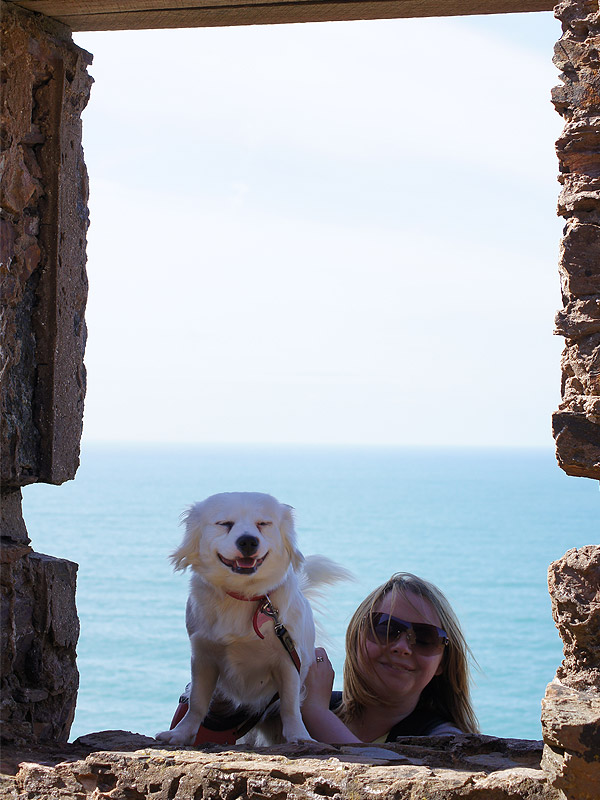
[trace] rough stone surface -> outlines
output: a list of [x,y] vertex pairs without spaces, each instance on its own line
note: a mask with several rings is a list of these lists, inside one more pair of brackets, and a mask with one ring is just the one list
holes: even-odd
[[21,489],[11,489],[9,488],[1,492],[0,499],[0,537],[2,545],[16,543],[29,544],[29,539],[23,518],[21,506],[22,504]]
[[30,741],[66,741],[74,716],[79,677],[76,662],[76,648],[79,632],[79,624],[75,603],[75,590],[77,565],[71,562],[34,553],[24,542],[3,542],[0,578],[0,594],[2,613],[2,643],[0,677],[0,738],[5,742],[24,743]]
[[600,794],[600,693],[591,689],[577,691],[556,681],[548,686],[542,705],[542,723],[545,746],[542,765],[554,786],[563,792],[563,796],[575,800],[598,800]]
[[542,704],[542,729],[545,746],[542,765],[553,785],[562,792],[561,797],[571,800],[596,800],[600,795],[600,546],[595,545],[568,551],[563,558],[550,565],[548,582],[552,601],[553,617],[564,645],[564,659],[557,671],[555,680],[548,685]]
[[74,477],[78,465],[85,390],[84,352],[86,335],[84,316],[87,294],[85,246],[88,222],[87,201],[88,187],[81,143],[81,113],[88,100],[91,81],[86,70],[92,56],[74,45],[64,25],[1,2],[0,29],[2,40],[2,89],[0,106],[2,155],[0,272],[2,285],[0,334],[2,338],[1,387],[0,478],[3,488],[21,486],[37,481],[60,483]]
[[67,739],[74,712],[78,683],[75,655],[79,628],[75,605],[76,564],[32,552],[21,512],[21,486],[37,481],[59,483],[74,477],[78,465],[85,387],[84,352],[86,333],[84,318],[87,290],[85,249],[87,225],[87,179],[81,143],[81,113],[87,103],[91,82],[86,70],[92,56],[74,45],[69,30],[61,24],[0,1],[0,31],[2,42],[2,78],[0,105],[1,166],[2,170],[0,205],[1,353],[0,499],[2,638],[0,685],[1,736],[6,741],[59,741]]
[[556,676],[564,685],[583,690],[593,686],[600,691],[600,545],[591,545],[576,549],[569,550],[563,557],[550,565],[548,573],[548,582],[552,605],[553,618],[563,643],[564,657]]
[[4,750],[1,789],[7,798],[61,800],[105,797],[126,800],[235,800],[294,800],[329,797],[335,800],[449,800],[453,798],[480,798],[484,800],[558,800],[559,796],[540,768],[541,742],[500,739],[478,736],[404,738],[401,743],[372,746],[352,745],[339,747],[311,743],[251,751],[241,747],[227,748],[208,746],[201,750],[166,750],[153,739],[123,732],[104,732],[81,738],[74,745],[41,752]]
[[557,144],[562,189],[557,210],[567,221],[561,247],[559,267],[564,307],[556,316],[556,333],[565,337],[566,345],[562,359],[562,399],[558,411],[552,416],[558,463],[570,475],[600,478],[600,74],[600,17],[597,0],[565,0],[557,5],[555,13],[562,23],[563,34],[555,49],[554,63],[561,71],[562,85],[553,90],[553,103],[567,122]]
[[14,0],[21,5],[34,9],[44,8],[44,12],[59,19],[76,31],[131,30],[170,28],[221,27],[241,25],[291,24],[296,23],[457,15],[470,14],[548,11],[553,9],[553,0],[342,0],[313,0],[309,2],[302,0],[267,0],[244,2],[237,0],[173,0],[163,2],[144,0],[128,0],[122,3],[111,0],[78,0]]

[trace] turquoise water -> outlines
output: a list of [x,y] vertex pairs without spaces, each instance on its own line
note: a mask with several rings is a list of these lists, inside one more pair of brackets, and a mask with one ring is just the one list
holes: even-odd
[[447,595],[458,614],[479,667],[475,672],[474,701],[484,734],[540,739],[540,700],[561,659],[561,645],[552,620],[546,582],[548,565],[571,548],[599,542],[599,483],[565,476],[556,464],[552,450],[526,450],[193,446],[87,445],[76,480],[59,487],[36,485],[24,489],[24,514],[34,549],[79,563],[78,605],[82,628],[77,657],[82,680],[72,737],[102,729],[124,729],[152,735],[168,725],[180,691],[189,679],[189,654],[184,622],[187,576],[173,573],[167,557],[180,540],[179,516],[187,505],[218,491],[266,491],[295,507],[300,545],[305,554],[324,553],[355,572],[356,582],[331,589],[321,623],[331,640],[328,647],[337,675],[341,676],[344,629],[357,603],[394,571],[411,571],[437,584]]

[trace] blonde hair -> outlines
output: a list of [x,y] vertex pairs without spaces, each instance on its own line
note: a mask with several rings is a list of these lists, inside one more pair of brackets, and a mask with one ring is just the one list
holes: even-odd
[[346,635],[346,656],[343,673],[343,689],[342,704],[336,712],[345,724],[361,717],[364,709],[371,705],[386,705],[386,699],[378,694],[370,682],[371,672],[364,668],[366,656],[366,634],[370,614],[387,595],[391,595],[392,604],[398,596],[410,603],[410,594],[415,595],[425,600],[434,608],[447,635],[449,642],[444,651],[441,674],[434,677],[422,691],[417,707],[434,712],[466,733],[477,733],[479,728],[470,697],[469,659],[472,655],[460,627],[457,617],[445,596],[436,586],[410,573],[397,573],[371,593],[358,607],[349,624]]

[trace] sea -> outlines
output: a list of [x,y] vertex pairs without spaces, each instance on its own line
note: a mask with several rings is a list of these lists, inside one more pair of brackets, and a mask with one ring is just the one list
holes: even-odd
[[410,571],[437,584],[448,597],[459,617],[472,653],[473,697],[482,732],[493,736],[541,739],[540,703],[562,657],[562,646],[552,619],[547,584],[548,565],[569,550],[600,541],[600,497],[598,481],[566,476],[557,465],[552,449],[493,449],[224,445],[84,444],[77,478],[60,486],[37,484],[23,489],[25,518],[34,550],[78,563],[77,602],[81,625],[78,653],[80,688],[71,739],[90,732],[119,729],[151,735],[168,727],[180,694],[189,679],[189,645],[183,621],[189,576],[173,572],[168,557],[182,538],[181,515],[189,505],[220,491],[262,491],[294,507],[300,549],[306,554],[323,553],[351,570],[356,579],[330,589],[315,616],[336,673],[335,688],[341,688],[345,628],[357,604],[395,571]]

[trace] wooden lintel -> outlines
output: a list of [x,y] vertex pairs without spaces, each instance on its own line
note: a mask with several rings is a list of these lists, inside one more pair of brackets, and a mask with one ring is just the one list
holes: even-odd
[[220,0],[106,0],[12,0],[15,4],[58,20],[76,31],[183,28],[335,21],[471,15],[519,12],[549,11],[554,8],[555,0],[344,0],[336,2],[329,0]]

